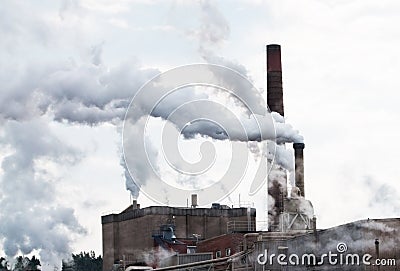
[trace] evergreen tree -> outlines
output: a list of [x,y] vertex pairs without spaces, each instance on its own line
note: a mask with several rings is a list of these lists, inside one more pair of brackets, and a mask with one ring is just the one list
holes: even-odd
[[72,254],[72,260],[68,262],[69,261],[63,261],[62,264],[62,271],[102,271],[102,266],[103,260],[101,256],[96,257],[96,256],[93,250],[89,252],[81,252],[78,254]]
[[34,271],[39,270],[39,266],[41,266],[40,261],[39,259],[38,259],[33,255],[29,261],[27,265],[27,270],[32,270]]
[[15,262],[11,269],[10,269],[7,259],[4,257],[0,257],[0,271],[34,271],[39,270],[40,262],[41,261],[35,257],[37,256],[32,256],[30,260],[28,257],[18,256],[15,258]]
[[0,271],[9,271],[8,264],[8,262],[5,257],[0,257]]

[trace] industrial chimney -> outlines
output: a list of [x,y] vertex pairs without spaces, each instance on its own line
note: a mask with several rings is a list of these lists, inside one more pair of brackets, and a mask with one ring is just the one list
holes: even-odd
[[295,160],[295,183],[296,187],[298,187],[300,191],[300,196],[305,197],[304,182],[304,163],[303,150],[305,146],[304,143],[293,143],[294,152]]
[[[280,45],[274,44],[266,45],[267,57],[267,104],[271,112],[272,111],[277,112],[283,116],[284,115],[283,98],[282,78],[281,55],[281,49]],[[268,177],[268,193],[273,201],[273,207],[268,210],[268,231],[279,231],[280,229],[279,225],[280,221],[279,216],[284,210],[284,199],[287,195],[287,188],[286,183],[282,183],[282,180],[272,177]],[[286,181],[286,172],[284,177]]]
[[282,79],[281,51],[280,45],[275,44],[271,44],[266,46],[267,54],[267,103],[271,111],[277,112],[283,116],[284,116],[283,96]]

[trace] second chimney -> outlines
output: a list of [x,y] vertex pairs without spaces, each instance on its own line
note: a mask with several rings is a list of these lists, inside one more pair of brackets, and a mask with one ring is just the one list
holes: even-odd
[[305,197],[304,184],[304,162],[303,151],[305,146],[304,143],[293,143],[294,152],[295,160],[295,183],[296,187],[298,187],[300,191],[300,196]]

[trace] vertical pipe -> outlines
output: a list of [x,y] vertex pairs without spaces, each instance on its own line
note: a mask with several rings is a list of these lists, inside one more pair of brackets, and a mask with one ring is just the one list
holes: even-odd
[[304,180],[304,162],[303,151],[305,146],[304,143],[295,143],[293,144],[295,159],[295,183],[296,187],[298,187],[300,191],[300,196],[305,197]]
[[251,221],[250,214],[251,210],[250,207],[247,207],[247,230],[248,232],[251,231]]
[[312,228],[314,236],[315,249],[318,251],[319,239],[317,227],[317,220],[316,216],[313,216],[312,221]]
[[[380,244],[379,239],[375,239],[375,245],[376,255],[376,259],[380,259],[379,244],[379,242]],[[378,271],[380,270],[380,266],[378,265],[377,264],[377,269]]]

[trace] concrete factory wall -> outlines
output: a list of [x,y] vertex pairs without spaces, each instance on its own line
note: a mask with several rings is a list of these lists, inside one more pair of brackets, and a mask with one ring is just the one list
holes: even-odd
[[[178,239],[194,239],[193,233],[199,235],[200,240],[222,235],[227,233],[227,223],[230,221],[241,221],[247,225],[248,217],[248,212],[247,208],[222,209],[198,208],[179,208],[160,206],[154,206],[141,209],[135,209],[131,206],[119,214],[113,214],[102,217],[103,249],[103,270],[107,271],[111,269],[113,264],[124,257],[127,262],[132,262],[143,261],[145,254],[151,250],[154,246],[152,235],[163,224],[175,224],[175,234]],[[251,225],[255,225],[255,218],[256,214],[255,209],[251,209],[250,214]]]

